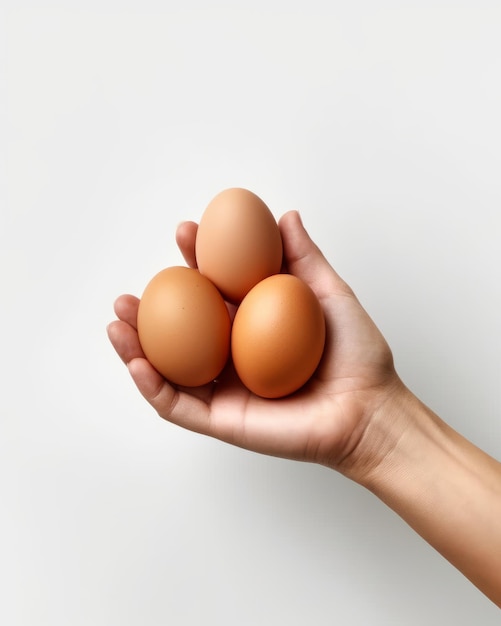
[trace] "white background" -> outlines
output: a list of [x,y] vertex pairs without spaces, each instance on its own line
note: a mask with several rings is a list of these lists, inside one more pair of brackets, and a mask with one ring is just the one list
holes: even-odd
[[305,225],[341,275],[350,283],[391,344],[399,372],[409,387],[456,429],[497,458],[501,458],[501,225],[501,7],[498,1],[340,2],[163,2],[3,2],[0,16],[1,110],[1,225],[0,622],[10,626],[297,625],[301,624],[487,626],[499,624],[499,610],[372,495],[328,469],[256,455],[186,432],[160,420],[140,396],[105,336],[114,298],[124,291],[138,294],[157,270],[183,261],[173,241],[176,224],[184,219],[198,220],[210,198],[227,186],[246,186],[264,198],[277,218],[288,209],[300,209]]

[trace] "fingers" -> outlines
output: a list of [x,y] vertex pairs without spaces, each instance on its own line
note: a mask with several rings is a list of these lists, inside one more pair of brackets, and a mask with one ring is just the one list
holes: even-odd
[[179,224],[176,231],[176,242],[185,260],[189,267],[196,268],[197,266],[195,252],[195,242],[198,225],[194,222],[190,221],[186,221]]
[[128,363],[128,368],[135,384],[142,395],[161,417],[173,423],[193,431],[205,434],[210,434],[209,408],[207,403],[207,399],[203,396],[208,394],[206,389],[202,389],[200,395],[184,392],[169,384],[153,367],[145,358],[135,358]]
[[137,314],[139,303],[139,299],[133,295],[125,294],[117,298],[114,304],[114,309],[115,313],[120,320],[122,320],[134,328],[137,328]]
[[[207,401],[211,392],[209,387],[191,390],[189,394],[170,385],[155,369],[146,359],[140,345],[136,329],[127,321],[120,319],[110,323],[107,328],[108,337],[120,358],[126,365],[139,391],[161,417],[165,419],[194,431],[209,434],[208,406]],[[116,307],[120,313],[130,313],[127,307],[134,304],[132,296],[121,296],[117,301]]]
[[114,304],[114,311],[119,319],[112,322],[107,326],[107,333],[110,341],[123,362],[127,364],[131,360],[138,357],[145,357],[139,342],[137,331],[137,313],[139,302],[138,298],[128,294],[118,296]]
[[144,354],[141,348],[136,330],[128,322],[121,320],[115,320],[108,325],[107,332],[109,339],[122,361],[126,364],[136,358],[144,358]]
[[159,414],[163,418],[194,431],[209,434],[208,401],[211,393],[210,386],[194,389],[187,393],[170,385],[146,359],[140,344],[136,328],[137,309],[139,300],[133,296],[123,295],[118,298],[115,303],[115,311],[119,319],[112,322],[107,326],[107,333],[110,341],[122,361],[126,364],[133,379],[138,389],[143,396]]
[[279,226],[282,237],[284,252],[288,270],[292,274],[296,275],[312,287],[319,297],[340,293],[346,295],[354,295],[349,287],[334,270],[318,247],[312,240],[305,229],[297,211],[289,211],[282,216],[279,221]]

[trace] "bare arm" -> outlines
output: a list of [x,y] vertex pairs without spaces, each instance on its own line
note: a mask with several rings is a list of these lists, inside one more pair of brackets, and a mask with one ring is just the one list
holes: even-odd
[[[405,388],[384,407],[379,415],[375,415],[360,443],[361,448],[372,447],[384,437],[386,443],[383,454],[376,464],[359,474],[358,465],[354,478],[370,490],[398,514],[431,545],[436,549],[497,605],[501,607],[501,464],[467,440],[446,424]],[[371,458],[378,458],[375,450]]]

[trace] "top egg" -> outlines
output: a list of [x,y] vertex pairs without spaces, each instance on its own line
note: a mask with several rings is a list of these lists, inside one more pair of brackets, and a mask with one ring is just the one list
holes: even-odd
[[251,191],[241,188],[230,188],[221,192],[213,198],[203,213],[198,228],[195,245],[196,260],[200,273],[210,279],[228,302],[239,303],[253,286],[265,278],[280,272],[283,252],[281,236],[276,220],[265,202]]

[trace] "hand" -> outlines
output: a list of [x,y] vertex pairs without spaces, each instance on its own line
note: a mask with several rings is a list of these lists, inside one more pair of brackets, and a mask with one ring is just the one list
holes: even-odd
[[[108,326],[108,335],[119,356],[126,363],[137,388],[161,417],[178,425],[256,452],[327,465],[357,480],[366,468],[374,464],[382,450],[365,441],[364,433],[382,406],[403,386],[394,369],[391,352],[386,342],[347,284],[340,278],[308,235],[296,211],[285,213],[279,222],[284,248],[284,270],[304,280],[315,292],[324,310],[327,332],[324,356],[314,376],[301,390],[286,398],[269,400],[254,396],[239,381],[230,364],[215,382],[199,388],[183,388],[169,384],[145,358],[140,346],[136,329],[136,319],[139,300],[132,295],[122,295],[115,301],[115,312],[118,318]],[[195,268],[195,240],[197,224],[185,221],[178,228],[176,235],[177,243],[188,265]]]

